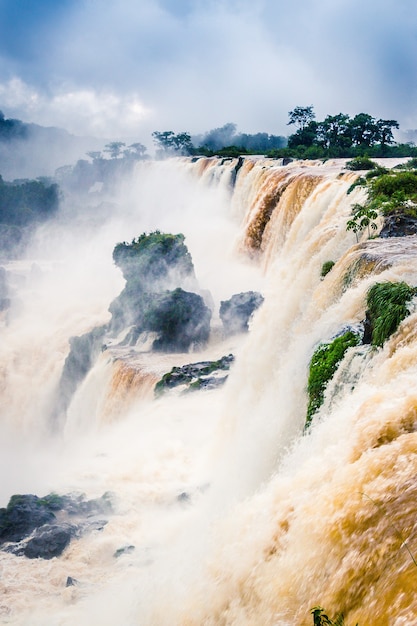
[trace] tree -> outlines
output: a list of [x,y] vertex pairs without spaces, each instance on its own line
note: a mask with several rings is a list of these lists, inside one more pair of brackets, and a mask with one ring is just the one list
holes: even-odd
[[134,159],[143,159],[147,150],[146,146],[138,142],[131,144],[123,151],[123,156],[127,158]]
[[382,148],[389,144],[395,143],[392,130],[394,128],[399,129],[399,123],[395,120],[385,120],[379,119],[376,123],[379,135],[378,139]]
[[313,120],[315,119],[315,114],[313,110],[313,105],[304,107],[298,106],[288,113],[289,117],[289,121],[287,125],[295,124],[302,130]]
[[157,149],[157,155],[162,157],[171,156],[176,154],[185,155],[191,154],[193,150],[193,145],[191,141],[191,136],[185,132],[176,134],[172,131],[153,131],[152,136]]
[[293,148],[298,146],[302,146],[309,147],[317,144],[317,135],[318,127],[318,123],[312,120],[307,124],[303,127],[301,127],[292,135],[288,139],[288,147]]
[[88,156],[94,161],[98,160],[102,158],[102,153],[99,151],[90,151],[86,153],[87,155]]
[[358,242],[358,233],[367,228],[368,232],[368,239],[371,235],[370,229],[377,230],[377,225],[373,220],[377,219],[378,213],[375,209],[370,206],[364,206],[356,203],[352,208],[352,219],[348,220],[346,227],[346,230],[351,230],[355,233],[357,242]]
[[349,148],[352,144],[352,138],[351,134],[350,117],[346,114],[340,113],[333,116],[328,115],[324,120],[318,124],[318,139],[322,146],[327,148],[336,147]]
[[111,158],[114,159],[118,158],[121,154],[122,153],[122,149],[126,144],[123,142],[111,142],[111,143],[105,145],[104,152],[105,152],[109,153]]
[[353,142],[357,145],[369,147],[373,145],[378,141],[379,133],[378,127],[375,118],[368,114],[364,113],[359,113],[351,120],[350,125]]

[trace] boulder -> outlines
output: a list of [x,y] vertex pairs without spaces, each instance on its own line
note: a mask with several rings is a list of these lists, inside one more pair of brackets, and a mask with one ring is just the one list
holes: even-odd
[[44,501],[35,495],[27,494],[25,495],[16,495],[12,496],[8,504],[7,508],[0,508],[0,544],[6,542],[18,542],[32,533],[33,530],[43,525],[51,522],[55,520],[55,514]]
[[223,384],[227,378],[227,375],[223,376],[219,376],[220,372],[228,371],[232,362],[234,361],[234,356],[230,354],[216,361],[204,361],[175,367],[169,372],[164,375],[155,387],[155,393],[157,396],[164,392],[179,386],[184,386],[187,391],[202,389],[213,389]]
[[153,343],[152,348],[157,351],[180,352],[187,352],[192,345],[200,345],[207,342],[210,331],[211,310],[205,305],[203,298],[197,294],[185,291],[180,288],[160,294],[156,294],[148,300],[143,316],[141,330],[157,332],[159,336]]
[[[100,498],[86,500],[84,495],[69,494],[61,496],[54,494],[50,494],[42,498],[29,494],[12,496],[7,507],[0,510],[0,543],[1,549],[17,555],[23,555],[29,558],[40,558],[49,559],[60,555],[74,537],[79,537],[88,532],[102,530],[108,521],[100,519],[91,519],[95,516],[112,512],[110,495],[106,493]],[[59,511],[59,523],[55,514]]]
[[110,329],[113,334],[131,326],[137,327],[139,333],[146,329],[143,326],[145,312],[153,305],[155,294],[161,294],[176,288],[197,290],[197,286],[191,256],[184,242],[184,236],[180,234],[175,235],[162,233],[156,231],[149,234],[143,234],[129,244],[123,243],[116,245],[113,254],[114,263],[121,269],[126,282],[125,287],[118,297],[110,304],[109,310],[112,315]]
[[76,527],[68,524],[52,525],[47,525],[43,526],[36,531],[34,536],[27,542],[23,550],[23,555],[31,559],[37,558],[50,559],[54,557],[60,556],[65,549],[69,544],[76,531]]
[[399,237],[414,235],[417,233],[417,218],[401,214],[387,216],[384,220],[384,225],[379,234],[380,238]]
[[250,291],[233,295],[229,300],[221,301],[219,314],[222,321],[225,334],[230,335],[248,331],[248,322],[254,312],[263,302],[263,297],[259,292]]

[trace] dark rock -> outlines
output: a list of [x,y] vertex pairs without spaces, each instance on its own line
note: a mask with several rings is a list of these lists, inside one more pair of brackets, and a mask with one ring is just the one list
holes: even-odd
[[381,238],[400,237],[414,235],[417,233],[417,218],[416,218],[402,214],[400,215],[390,215],[384,219],[384,225],[379,235]]
[[58,398],[56,412],[59,415],[65,412],[68,407],[72,397],[77,388],[87,375],[99,353],[102,351],[103,341],[107,326],[102,326],[94,328],[83,335],[70,338],[70,351],[65,361],[58,388]]
[[76,527],[66,524],[48,525],[43,526],[36,531],[34,536],[27,543],[23,550],[24,556],[31,559],[37,558],[50,559],[54,557],[60,556],[65,549],[69,544],[76,531]]
[[223,385],[227,381],[228,376],[224,376],[222,377],[218,377],[200,378],[193,382],[189,386],[189,391],[208,390],[212,390],[217,388]]
[[78,580],[70,576],[68,576],[66,582],[66,587],[74,586],[78,585]]
[[226,335],[234,334],[248,331],[248,323],[250,318],[254,312],[263,302],[263,296],[257,292],[250,291],[233,295],[228,301],[221,301],[220,310],[220,315]]
[[188,493],[184,492],[182,492],[177,496],[177,500],[180,502],[188,502],[190,501],[190,497]]
[[10,304],[9,291],[7,281],[7,275],[6,271],[4,267],[0,267],[0,312],[5,310],[9,308]]
[[61,509],[65,511],[69,516],[88,517],[104,514],[108,514],[112,513],[111,497],[109,493],[105,493],[102,497],[90,500],[86,500],[84,495],[78,495],[74,494],[66,495],[60,497],[62,502]]
[[55,520],[55,515],[46,503],[35,495],[16,495],[12,496],[8,504],[7,508],[0,509],[0,544],[6,542],[18,542],[29,535],[33,530],[45,524]]
[[128,545],[120,548],[113,554],[114,558],[118,558],[123,555],[132,553],[135,549],[135,546],[133,545]]
[[232,171],[231,175],[231,179],[230,183],[232,188],[235,186],[237,177],[239,171],[242,167],[244,163],[244,157],[240,156],[239,155],[236,165]]
[[365,319],[363,323],[363,331],[362,344],[367,345],[372,343],[372,336],[373,332],[372,323],[370,316],[369,311],[366,311],[366,314]]
[[109,310],[112,315],[110,327],[112,333],[118,333],[125,328],[135,326],[135,332],[139,335],[144,329],[144,320],[147,313],[155,304],[155,296],[170,290],[173,286],[183,289],[189,289],[198,290],[191,257],[185,244],[183,235],[164,234],[157,231],[148,235],[144,234],[133,240],[131,244],[123,243],[116,245],[113,254],[113,258],[117,266],[122,270],[126,283],[125,287],[118,297],[111,303]]
[[[42,558],[49,559],[60,555],[73,537],[79,537],[88,532],[102,530],[106,524],[106,520],[90,518],[104,513],[111,514],[112,508],[110,494],[106,493],[100,498],[88,500],[82,495],[71,494],[62,496],[55,494],[50,494],[42,498],[32,495],[18,495],[12,496],[6,509],[0,509],[0,545],[11,542],[0,549],[22,556],[30,558]],[[65,519],[76,518],[76,524],[68,523]],[[58,522],[54,512],[59,512],[62,521]]]
[[158,332],[159,336],[153,343],[153,350],[175,352],[187,352],[191,345],[202,345],[209,339],[211,312],[205,304],[203,298],[197,294],[185,291],[178,287],[178,289],[155,295],[149,303],[145,311],[142,324],[142,330]]
[[218,377],[217,374],[221,371],[228,371],[232,362],[234,361],[234,356],[230,354],[216,361],[206,361],[193,363],[178,367],[174,367],[171,371],[165,374],[155,387],[155,394],[159,395],[165,391],[179,386],[184,385],[188,391],[200,389],[213,389],[224,383],[228,376]]

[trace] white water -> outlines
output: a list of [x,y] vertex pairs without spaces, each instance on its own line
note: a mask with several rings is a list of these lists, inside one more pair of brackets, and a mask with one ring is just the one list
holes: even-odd
[[[415,346],[412,340],[413,316],[401,328],[403,343],[392,340],[382,352],[371,357],[364,347],[348,355],[309,434],[303,435],[308,364],[316,344],[364,318],[366,289],[378,279],[417,281],[414,240],[363,243],[364,251],[393,264],[377,275],[374,268],[343,292],[343,276],[362,250],[345,228],[351,204],[361,198],[358,191],[346,196],[353,175],[340,176],[341,163],[310,166],[295,163],[285,168],[270,162],[245,163],[238,176],[233,196],[228,184],[233,162],[191,162],[145,163],[122,191],[116,212],[90,230],[87,217],[47,227],[29,255],[36,259],[43,273],[38,278],[29,263],[8,270],[28,274],[30,279],[16,288],[15,303],[2,330],[1,385],[1,506],[14,493],[84,492],[91,498],[112,491],[116,509],[105,529],[73,542],[59,559],[33,561],[0,552],[1,586],[0,614],[4,624],[51,625],[136,625],[231,624],[235,625],[312,624],[309,608],[320,603],[331,613],[343,610],[354,624],[417,624],[417,611],[411,591],[417,575],[392,526],[411,537],[415,443]],[[201,287],[210,290],[216,304],[242,290],[257,289],[266,297],[246,336],[222,340],[215,317],[213,337],[205,353],[158,357],[139,352],[113,363],[114,350],[103,353],[74,396],[62,434],[51,436],[48,418],[70,338],[110,319],[106,308],[124,284],[110,257],[115,244],[154,229],[185,234]],[[237,356],[227,384],[219,390],[153,400],[152,387],[155,379],[175,365],[232,353]],[[287,185],[262,235],[252,230],[251,244],[247,235],[266,195],[280,186],[284,175]],[[325,260],[339,261],[322,282],[319,271]],[[136,550],[114,559],[116,549],[133,544]],[[65,588],[67,575],[79,580],[78,586]],[[177,500],[181,493],[188,493],[189,500]]]

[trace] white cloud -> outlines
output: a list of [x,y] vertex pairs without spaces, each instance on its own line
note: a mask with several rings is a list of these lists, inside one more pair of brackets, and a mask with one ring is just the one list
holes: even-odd
[[93,134],[98,137],[113,138],[135,137],[144,121],[151,117],[152,112],[143,105],[138,95],[134,93],[122,95],[106,90],[82,89],[78,88],[70,89],[61,88],[51,96],[25,83],[19,78],[14,78],[0,85],[0,100],[7,116],[15,116],[27,121],[35,122],[42,125],[64,127],[70,132],[79,135]]

